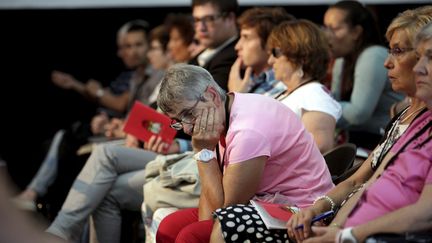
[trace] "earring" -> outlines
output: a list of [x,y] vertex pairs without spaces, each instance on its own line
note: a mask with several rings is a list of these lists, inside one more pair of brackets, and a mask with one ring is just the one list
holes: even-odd
[[297,72],[300,79],[303,78],[304,74],[303,70],[302,69],[301,67],[299,70],[298,68],[298,72]]

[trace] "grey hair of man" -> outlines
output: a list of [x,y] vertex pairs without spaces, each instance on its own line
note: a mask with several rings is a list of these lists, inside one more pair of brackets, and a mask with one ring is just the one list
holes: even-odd
[[426,41],[432,39],[432,22],[424,26],[418,34],[417,34],[415,43],[416,47],[420,42]]
[[123,35],[127,33],[140,31],[145,34],[147,33],[149,26],[148,22],[144,20],[140,19],[136,19],[128,22],[122,25],[119,29],[117,33],[117,36],[119,36]]
[[210,73],[205,69],[199,66],[184,64],[175,64],[167,70],[161,82],[161,85],[157,100],[158,107],[165,113],[171,113],[178,109],[184,108],[179,106],[184,101],[195,101],[199,100],[204,101],[203,96],[208,87],[213,87],[219,94],[223,103],[226,99],[226,93],[214,80]]

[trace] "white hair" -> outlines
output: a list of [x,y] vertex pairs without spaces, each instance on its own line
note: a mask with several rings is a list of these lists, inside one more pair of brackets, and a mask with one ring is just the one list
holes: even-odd
[[166,72],[162,80],[160,89],[157,100],[158,107],[165,113],[172,112],[175,108],[175,106],[186,100],[191,101],[202,99],[202,96],[208,87],[210,86],[216,89],[220,96],[222,101],[225,101],[226,97],[225,91],[216,83],[210,73],[203,68],[198,66],[185,64],[176,64],[169,68]]

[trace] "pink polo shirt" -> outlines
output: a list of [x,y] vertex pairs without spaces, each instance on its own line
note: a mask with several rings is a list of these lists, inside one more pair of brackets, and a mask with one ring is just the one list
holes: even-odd
[[226,145],[225,166],[246,161],[261,156],[267,156],[268,160],[266,162],[260,185],[256,195],[270,199],[275,194],[287,201],[302,207],[310,205],[315,198],[326,193],[334,186],[331,180],[331,176],[322,155],[314,143],[312,135],[306,131],[300,119],[287,107],[281,103],[271,98],[256,94],[247,94],[235,93],[235,98],[231,108],[229,127],[226,137]]
[[[421,147],[416,147],[426,140],[430,132],[430,130],[424,133],[410,144],[382,174],[367,190],[362,196],[359,202],[349,216],[344,227],[350,227],[363,224],[391,212],[414,203],[418,200],[425,185],[432,185],[432,139]],[[395,153],[414,136],[414,134],[432,120],[432,113],[428,111],[418,118],[417,118],[400,138],[396,144],[392,147],[391,152]]]

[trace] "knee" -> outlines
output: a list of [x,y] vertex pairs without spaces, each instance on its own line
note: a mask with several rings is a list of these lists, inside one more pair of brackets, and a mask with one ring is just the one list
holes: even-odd
[[156,234],[156,242],[160,243],[171,242],[175,242],[176,237],[178,232],[175,232],[173,229],[177,228],[173,218],[169,216],[168,216],[162,220],[159,225]]
[[94,161],[104,166],[112,166],[110,165],[114,162],[112,158],[114,157],[113,150],[112,146],[108,144],[99,144],[94,147],[92,152],[91,157],[89,160]]

